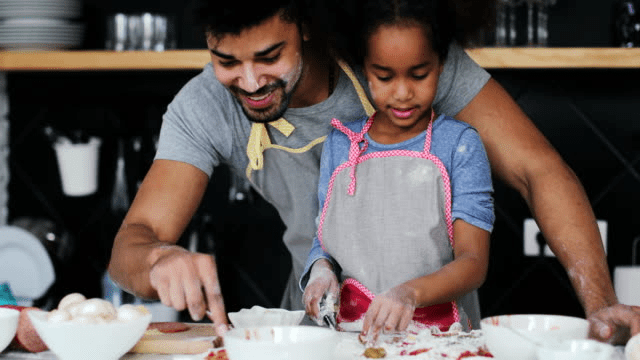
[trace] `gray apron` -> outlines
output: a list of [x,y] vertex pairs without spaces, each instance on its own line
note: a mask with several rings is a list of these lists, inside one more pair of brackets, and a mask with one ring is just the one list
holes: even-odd
[[[348,160],[337,168],[332,175],[319,225],[318,236],[323,248],[334,257],[342,269],[343,290],[340,297],[360,291],[370,298],[406,281],[432,273],[453,260],[453,229],[451,215],[451,197],[449,179],[446,169],[439,159],[430,153],[433,116],[426,133],[423,152],[403,150],[384,151],[365,154],[368,143],[364,136],[375,119],[373,115],[359,133],[355,133],[334,119],[333,125],[349,137],[351,144]],[[464,327],[469,326],[466,315],[454,302],[442,304],[450,314],[436,315],[430,320],[429,307],[416,309],[415,321],[428,326],[439,326],[446,329],[454,322],[461,322]],[[366,312],[367,305],[357,304],[363,294],[355,294],[353,299],[341,299],[341,305],[350,303],[358,309],[353,308],[347,311]],[[355,285],[346,290],[345,285]],[[355,313],[349,313],[352,321]]]

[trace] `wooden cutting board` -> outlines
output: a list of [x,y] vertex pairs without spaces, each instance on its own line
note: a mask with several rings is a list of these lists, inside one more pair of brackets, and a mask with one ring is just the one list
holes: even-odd
[[198,354],[203,353],[214,347],[213,341],[217,338],[214,328],[209,324],[188,323],[189,329],[185,331],[173,333],[162,333],[156,329],[152,330],[147,330],[139,342],[129,351],[133,353],[174,354]]

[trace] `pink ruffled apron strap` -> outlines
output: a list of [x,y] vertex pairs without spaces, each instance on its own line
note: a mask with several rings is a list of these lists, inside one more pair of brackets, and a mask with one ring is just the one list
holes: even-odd
[[345,126],[337,119],[333,118],[331,121],[332,126],[347,135],[351,143],[349,153],[349,158],[347,162],[347,166],[351,167],[350,174],[351,181],[348,188],[348,194],[352,196],[355,192],[356,182],[356,176],[355,172],[358,159],[368,148],[368,142],[364,137],[371,126],[373,122],[374,114],[368,120],[363,127],[362,131],[358,133],[351,130]]
[[426,134],[424,146],[424,153],[430,154],[430,150],[432,139],[432,132],[433,124],[435,117],[435,112],[432,108],[431,111],[431,115]]

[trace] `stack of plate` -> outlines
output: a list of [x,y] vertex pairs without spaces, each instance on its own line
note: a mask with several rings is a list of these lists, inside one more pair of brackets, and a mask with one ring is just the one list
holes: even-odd
[[54,50],[78,47],[82,43],[83,25],[77,21],[81,14],[81,5],[80,0],[0,0],[0,48],[15,50]]

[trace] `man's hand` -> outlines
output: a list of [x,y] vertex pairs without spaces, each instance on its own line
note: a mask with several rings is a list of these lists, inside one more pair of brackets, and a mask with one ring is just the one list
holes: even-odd
[[594,339],[616,345],[623,345],[633,336],[640,333],[640,307],[617,304],[602,309],[594,313],[588,317],[590,325],[589,336]]
[[153,265],[150,272],[150,284],[157,292],[159,298],[165,306],[169,306],[181,311],[188,307],[190,315],[195,321],[199,321],[207,314],[215,325],[227,325],[226,314],[218,278],[216,263],[213,256],[204,254],[190,252],[177,246],[169,246]]
[[334,299],[337,298],[339,287],[338,281],[330,263],[324,259],[320,259],[315,262],[311,268],[309,280],[305,289],[303,297],[306,313],[312,318],[320,323],[319,315],[320,311],[319,303],[325,294],[330,298]]
[[404,284],[401,284],[376,296],[370,305],[364,318],[363,329],[363,334],[369,343],[377,341],[380,330],[387,332],[392,331],[402,331],[406,330],[414,314],[417,304],[415,291],[410,287]]

